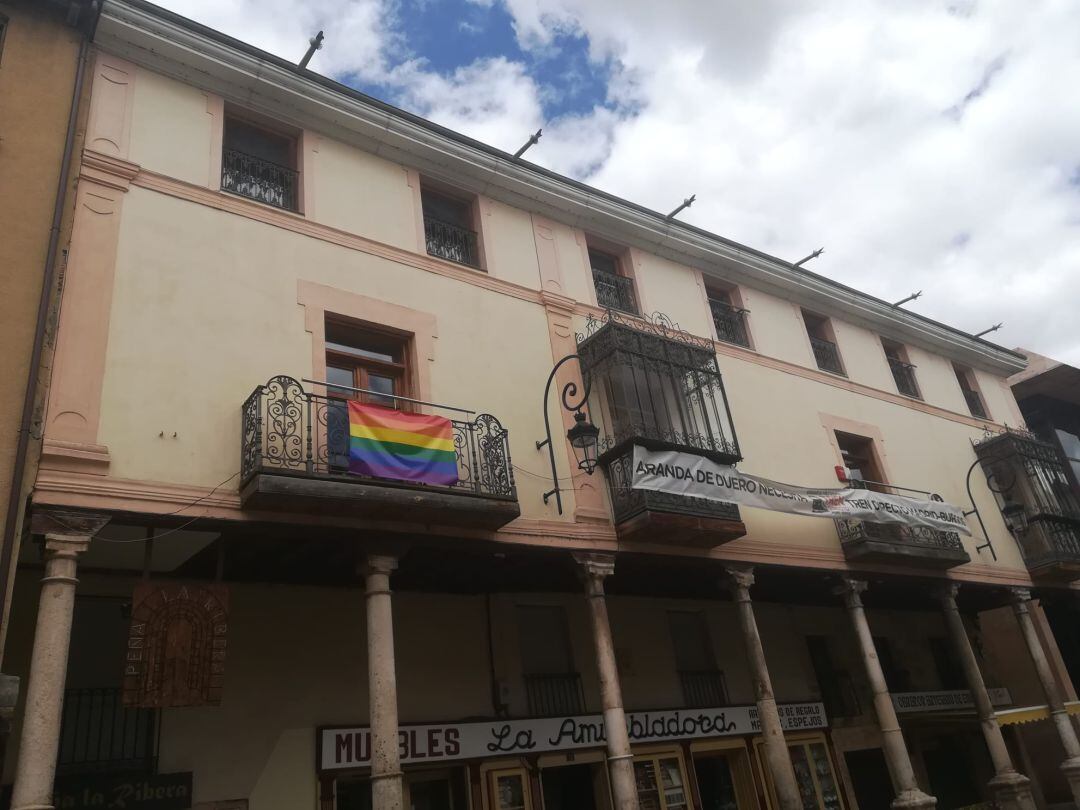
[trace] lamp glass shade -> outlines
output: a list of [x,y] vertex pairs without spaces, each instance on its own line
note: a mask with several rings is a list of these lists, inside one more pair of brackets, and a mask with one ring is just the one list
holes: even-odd
[[574,414],[575,424],[567,431],[567,436],[574,450],[579,469],[590,475],[594,472],[597,462],[597,454],[599,429],[589,421],[584,413],[579,411]]
[[1022,533],[1026,531],[1028,527],[1028,520],[1026,510],[1022,504],[1012,501],[1006,501],[1002,507],[1001,512],[1010,530],[1015,533]]

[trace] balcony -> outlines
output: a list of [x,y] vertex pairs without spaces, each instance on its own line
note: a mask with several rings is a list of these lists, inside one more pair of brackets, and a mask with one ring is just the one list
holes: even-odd
[[835,523],[846,560],[853,562],[882,562],[922,568],[945,569],[970,562],[970,557],[965,550],[958,533],[941,531],[922,527],[912,527],[896,524],[885,524],[843,519],[837,519]]
[[841,361],[837,345],[830,341],[810,335],[809,338],[816,362],[819,369],[840,375],[846,376]]
[[221,189],[276,207],[291,211],[297,211],[298,171],[234,150],[225,149],[222,155]]
[[637,315],[639,311],[632,279],[612,273],[593,269],[593,278],[598,307],[608,310],[615,310],[633,315]]
[[718,340],[724,342],[749,348],[750,344],[746,322],[747,310],[734,307],[724,301],[709,299],[709,304]]
[[631,488],[633,446],[657,450],[674,450],[704,456],[724,465],[736,462],[741,456],[712,342],[689,335],[662,316],[635,318],[610,310],[602,319],[588,318],[585,333],[577,336],[583,372],[591,382],[590,415],[601,431],[598,459],[606,474],[616,530],[620,540],[657,540],[672,544],[712,547],[744,535],[745,528],[736,505]]
[[712,708],[727,705],[728,701],[724,674],[719,670],[679,670],[678,674],[685,707],[690,708]]
[[963,389],[963,393],[970,413],[973,417],[980,419],[984,419],[988,418],[986,411],[981,398],[978,392],[968,389]]
[[1027,527],[1015,536],[1031,576],[1042,580],[1069,581],[1080,577],[1080,501],[1073,490],[1059,448],[1029,432],[1007,428],[1000,433],[989,435],[974,446],[986,476],[1003,492],[998,497],[1000,503],[1007,499],[1024,506]]
[[424,221],[426,248],[429,255],[475,268],[479,268],[479,252],[476,232],[426,216]]
[[899,393],[912,398],[921,399],[921,396],[914,373],[915,366],[893,357],[889,357],[888,360],[893,377]]
[[580,674],[575,672],[552,674],[526,674],[524,678],[525,682],[529,716],[535,717],[573,716],[585,714],[585,706]]
[[292,377],[278,376],[254,390],[242,407],[241,460],[241,497],[244,508],[283,511],[311,511],[421,524],[496,529],[520,515],[510,456],[507,432],[495,417],[484,413],[469,421],[451,420],[457,465],[457,483],[447,486],[360,476],[348,472],[349,426],[346,400],[309,393]]
[[61,776],[95,773],[153,773],[157,763],[160,711],[153,709],[124,707],[120,688],[83,688],[65,690],[56,773]]

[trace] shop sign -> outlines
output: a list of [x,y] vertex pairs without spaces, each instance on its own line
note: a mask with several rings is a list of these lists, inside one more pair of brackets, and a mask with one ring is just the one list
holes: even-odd
[[94,775],[58,778],[55,784],[54,807],[58,810],[185,810],[192,806],[192,771],[167,774],[153,774],[141,776],[119,775]]
[[[955,710],[972,710],[976,706],[969,690],[950,690],[946,691],[933,691],[896,693],[891,696],[897,713],[925,712]],[[989,688],[987,691],[993,706],[1011,705],[1011,696],[1007,688]]]
[[730,466],[722,465],[702,456],[674,451],[653,451],[634,446],[632,488],[651,490],[677,495],[690,496],[792,514],[832,519],[845,519],[928,528],[971,535],[962,508],[937,500],[922,500],[857,488],[815,489],[780,483],[741,472]]
[[[607,742],[603,715],[581,716],[403,726],[399,727],[399,750],[402,763],[421,763],[465,759],[478,759],[572,749],[601,747]],[[712,709],[675,710],[629,713],[626,719],[630,742],[636,744],[726,736],[751,735],[761,732],[756,705]],[[319,729],[317,740],[317,770],[324,771],[367,766],[370,758],[370,733],[367,727]],[[826,728],[828,723],[822,703],[781,704],[778,708],[784,730],[795,731]]]

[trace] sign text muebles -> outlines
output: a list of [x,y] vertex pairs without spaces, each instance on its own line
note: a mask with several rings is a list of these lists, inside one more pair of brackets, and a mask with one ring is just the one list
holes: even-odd
[[961,507],[934,500],[921,500],[863,489],[817,489],[779,483],[747,474],[699,455],[668,450],[654,451],[634,446],[632,488],[653,490],[671,494],[696,497],[793,514],[834,519],[845,519],[920,527],[971,535]]
[[[484,759],[557,750],[604,747],[606,731],[602,714],[581,716],[402,726],[398,729],[401,763],[420,763],[467,759]],[[709,709],[685,709],[629,713],[626,718],[631,744],[757,734],[761,730],[756,706],[734,706]],[[317,769],[321,771],[367,767],[370,756],[370,735],[367,727],[325,728],[319,730]],[[822,702],[779,705],[782,725],[786,731],[793,731],[826,728],[828,723]]]

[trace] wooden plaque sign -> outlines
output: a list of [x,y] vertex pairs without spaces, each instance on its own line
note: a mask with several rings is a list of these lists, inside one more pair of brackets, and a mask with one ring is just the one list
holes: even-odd
[[227,639],[228,589],[225,585],[160,582],[143,582],[136,586],[133,597],[132,615],[126,654],[123,684],[123,701],[126,706],[151,708],[220,705],[224,678]]

